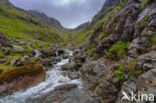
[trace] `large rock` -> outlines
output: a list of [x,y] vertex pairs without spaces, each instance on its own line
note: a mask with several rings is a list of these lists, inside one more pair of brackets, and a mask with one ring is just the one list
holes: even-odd
[[69,72],[68,75],[70,79],[78,79],[80,77],[78,73],[76,72]]
[[56,89],[53,90],[57,91],[60,90],[58,91],[63,90],[70,90],[77,87],[77,84],[67,84],[63,85],[60,85],[54,88]]
[[0,95],[11,93],[24,89],[26,89],[39,83],[45,80],[46,74],[44,68],[39,64],[33,64],[26,66],[14,67],[9,69],[5,71],[0,74]]
[[114,72],[117,67],[118,69],[118,64],[116,64],[112,62],[109,60],[102,58],[96,61],[89,61],[85,63],[82,67],[81,71],[82,75],[82,79],[84,83],[85,86],[96,93],[98,97],[102,98],[101,99],[101,103],[114,103],[115,100],[117,95],[115,94],[117,94],[119,90],[118,89],[119,86],[121,81],[116,79],[116,76]]
[[4,34],[0,33],[0,43],[2,46],[9,47],[10,46],[10,42],[9,41]]
[[155,66],[156,68],[156,52],[155,51],[151,51],[151,52],[144,54],[138,57],[138,62],[136,66],[136,68],[144,71],[145,72],[154,68]]
[[71,62],[66,64],[62,66],[61,65],[62,70],[72,70],[70,71],[76,70],[76,63],[75,62]]

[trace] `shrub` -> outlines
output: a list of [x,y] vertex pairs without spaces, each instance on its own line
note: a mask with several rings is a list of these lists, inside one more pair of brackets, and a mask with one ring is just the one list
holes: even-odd
[[156,33],[152,34],[152,36],[150,37],[150,41],[153,47],[154,46],[156,45]]
[[125,63],[126,62],[122,61],[119,66],[119,70],[123,70],[125,67]]
[[147,26],[148,24],[148,14],[146,15],[145,16],[140,22],[140,27],[143,28]]
[[145,0],[141,3],[141,7],[142,9],[146,7],[146,5],[147,5],[155,0]]
[[112,46],[109,50],[108,55],[107,54],[108,58],[109,58],[113,60],[117,60],[122,58],[126,56],[128,53],[128,48],[130,43],[128,42],[118,41],[117,43]]
[[119,70],[116,70],[115,73],[118,78],[123,79],[124,78],[124,74],[123,71]]
[[127,64],[127,67],[130,72],[134,72],[135,70],[136,65],[137,63],[137,59],[135,59],[133,60]]
[[125,6],[125,4],[129,1],[127,0],[120,0],[120,6],[123,6],[121,7]]
[[0,52],[0,58],[3,58],[5,56],[5,52],[1,51]]

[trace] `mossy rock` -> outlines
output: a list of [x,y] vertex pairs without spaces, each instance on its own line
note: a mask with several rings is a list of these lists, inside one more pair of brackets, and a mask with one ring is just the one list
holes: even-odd
[[42,64],[31,64],[27,66],[13,67],[7,70],[3,71],[0,75],[0,84],[4,83],[5,82],[9,83],[16,79],[18,79],[20,77],[28,76],[32,77],[40,74],[44,72],[44,70],[42,66],[40,65]]

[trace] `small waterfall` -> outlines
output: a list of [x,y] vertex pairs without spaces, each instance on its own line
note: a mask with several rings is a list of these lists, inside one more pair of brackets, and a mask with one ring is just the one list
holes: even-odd
[[38,57],[42,54],[41,53],[39,50],[35,50],[35,54],[36,53],[34,57]]
[[58,52],[56,50],[56,57],[58,57]]

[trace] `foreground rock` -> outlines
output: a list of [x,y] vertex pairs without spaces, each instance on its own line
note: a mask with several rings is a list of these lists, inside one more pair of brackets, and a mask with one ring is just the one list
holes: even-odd
[[[128,96],[131,97],[131,95],[129,95],[130,94],[133,92],[135,94],[141,95],[137,93],[140,93],[138,92],[149,95],[149,94],[153,94],[151,95],[156,96],[156,74],[155,76],[156,72],[156,68],[153,69],[145,73],[138,77],[138,79],[131,78],[129,81],[125,82],[123,86],[122,87],[121,91],[119,95],[117,103],[131,103],[131,102],[125,99],[126,100],[121,101],[121,100],[123,96],[122,91],[123,91],[128,94]],[[145,103],[148,102],[144,100],[140,103]],[[154,100],[154,97],[150,97],[150,100]],[[148,97],[146,98],[143,99],[148,99],[149,101]],[[137,97],[136,100],[138,100]]]
[[0,75],[0,95],[11,93],[15,92],[13,91],[18,91],[24,89],[26,89],[39,83],[45,80],[45,78],[46,74],[44,69],[43,68],[40,64],[33,64],[26,66],[14,67],[2,72]]
[[54,91],[57,91],[60,90],[58,91],[63,90],[70,90],[77,87],[77,84],[64,84],[66,85],[62,85],[55,87]]

